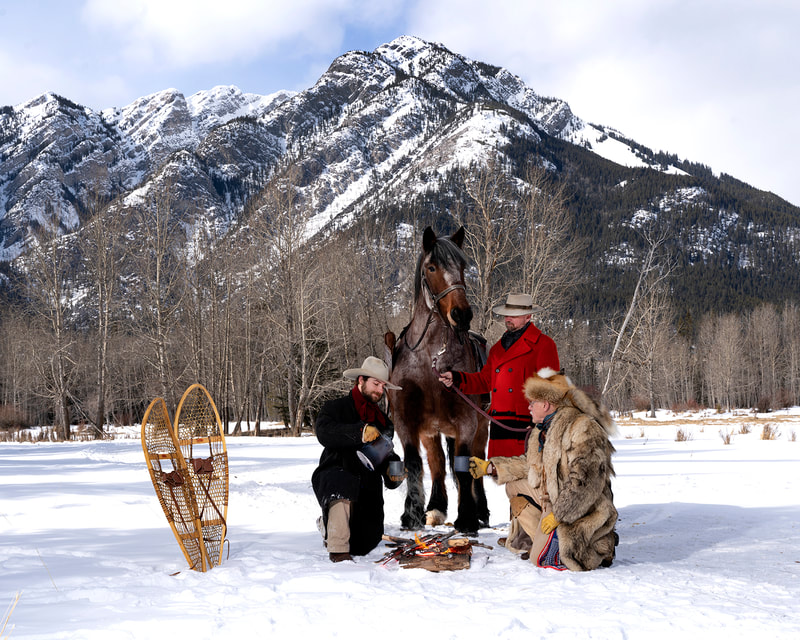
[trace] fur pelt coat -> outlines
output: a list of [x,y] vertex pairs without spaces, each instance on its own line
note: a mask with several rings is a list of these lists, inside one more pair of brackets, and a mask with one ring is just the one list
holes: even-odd
[[541,492],[549,494],[553,514],[559,523],[557,530],[561,560],[570,570],[583,571],[610,565],[614,557],[616,535],[614,530],[618,515],[613,503],[611,478],[614,474],[611,457],[615,450],[609,439],[616,431],[616,425],[606,408],[575,387],[568,378],[545,368],[525,382],[524,391],[527,399],[548,401],[558,408],[549,423],[540,449],[541,428],[534,428],[528,439],[527,452],[524,456],[491,459],[497,471],[498,484],[526,477],[530,485]]

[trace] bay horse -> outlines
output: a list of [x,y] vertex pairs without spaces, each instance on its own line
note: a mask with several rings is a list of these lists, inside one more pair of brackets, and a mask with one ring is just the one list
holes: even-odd
[[[400,525],[407,530],[443,524],[446,519],[448,500],[445,484],[447,466],[441,436],[447,437],[450,468],[458,487],[458,516],[453,525],[460,531],[473,532],[488,524],[489,512],[482,480],[474,480],[468,471],[454,472],[453,456],[484,456],[488,436],[488,421],[480,417],[469,405],[439,382],[437,370],[477,371],[481,354],[475,350],[469,329],[473,313],[466,296],[463,272],[468,261],[462,249],[465,234],[463,226],[450,237],[438,237],[429,226],[423,231],[422,248],[416,267],[412,319],[397,339],[392,331],[385,334],[385,342],[391,357],[390,382],[403,388],[388,391],[391,418],[403,447],[407,477],[407,493]],[[431,496],[427,508],[423,508],[425,494],[420,444],[424,445],[432,482]]]

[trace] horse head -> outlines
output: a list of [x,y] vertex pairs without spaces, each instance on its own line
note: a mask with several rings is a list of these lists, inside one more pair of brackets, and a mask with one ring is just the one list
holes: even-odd
[[423,232],[423,250],[419,258],[415,280],[415,300],[424,295],[428,307],[435,310],[455,331],[469,331],[473,313],[467,298],[464,281],[464,272],[467,262],[467,258],[462,249],[465,232],[463,226],[449,238],[438,237],[429,225]]

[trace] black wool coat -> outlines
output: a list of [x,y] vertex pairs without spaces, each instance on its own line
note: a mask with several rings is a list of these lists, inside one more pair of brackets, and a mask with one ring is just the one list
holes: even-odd
[[[357,456],[357,452],[362,445],[362,433],[365,423],[359,416],[351,393],[346,396],[329,401],[324,404],[315,422],[315,431],[317,438],[324,448],[318,466],[312,474],[312,485],[317,499],[322,508],[326,526],[329,506],[334,500],[345,499],[352,501],[350,529],[350,554],[364,555],[376,547],[381,540],[384,516],[383,485],[392,490],[403,483],[391,481],[387,474],[389,460],[401,460],[393,451],[384,463],[372,471],[366,468]],[[387,416],[385,426],[373,424],[385,435],[391,439],[394,434],[393,425]]]

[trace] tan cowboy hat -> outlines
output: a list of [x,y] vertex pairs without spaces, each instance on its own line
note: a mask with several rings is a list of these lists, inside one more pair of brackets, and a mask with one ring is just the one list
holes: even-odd
[[357,380],[359,376],[371,377],[376,379],[385,383],[387,389],[401,390],[401,387],[389,383],[389,370],[386,364],[381,360],[372,356],[368,356],[363,362],[361,368],[348,369],[343,372],[344,377],[354,380]]
[[498,315],[503,316],[521,316],[541,312],[543,307],[533,304],[532,296],[525,294],[509,294],[505,304],[494,307],[493,312]]

